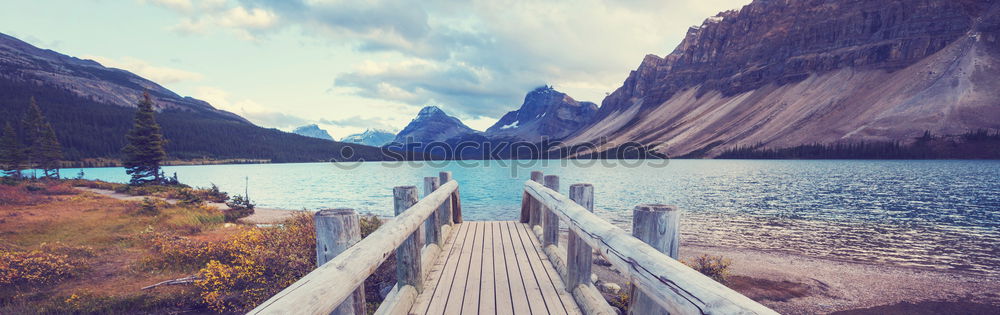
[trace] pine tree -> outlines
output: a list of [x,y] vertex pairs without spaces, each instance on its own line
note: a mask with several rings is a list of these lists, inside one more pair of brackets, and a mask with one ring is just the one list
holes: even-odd
[[29,100],[29,107],[23,122],[24,130],[24,136],[27,147],[25,150],[27,159],[26,166],[32,169],[32,177],[35,177],[35,165],[39,151],[38,144],[42,134],[42,126],[45,120],[44,117],[33,96]]
[[39,166],[43,171],[44,177],[49,178],[60,178],[59,170],[60,166],[60,161],[63,157],[62,152],[61,145],[58,141],[54,128],[47,121],[41,138],[39,147],[40,151],[37,157],[37,162]]
[[6,176],[17,179],[21,179],[21,172],[24,168],[25,158],[26,160],[25,151],[17,137],[15,131],[9,122],[5,125],[2,138],[0,138],[0,166]]
[[58,173],[59,163],[62,158],[61,146],[56,136],[54,129],[44,116],[34,97],[31,97],[27,117],[24,122],[25,128],[25,135],[28,145],[27,153],[28,159],[27,167],[34,167],[43,169],[45,178],[58,178]]
[[127,173],[132,176],[131,183],[137,185],[145,184],[151,182],[158,183],[162,182],[160,166],[167,156],[163,147],[165,142],[158,124],[155,119],[155,113],[150,95],[146,91],[138,104],[133,126],[126,136],[128,143],[123,150],[126,155],[124,163]]

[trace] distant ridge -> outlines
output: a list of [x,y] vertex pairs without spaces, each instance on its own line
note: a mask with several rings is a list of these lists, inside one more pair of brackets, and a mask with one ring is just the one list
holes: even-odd
[[935,135],[959,135],[981,129],[1000,129],[1000,3],[993,1],[955,0],[799,0],[773,1],[757,0],[739,10],[723,12],[688,30],[685,39],[667,56],[647,55],[619,88],[604,99],[594,121],[567,139],[568,144],[601,143],[604,149],[630,140],[657,146],[659,150],[672,156],[714,157],[728,150],[750,147],[773,149],[836,143],[882,142],[910,144],[926,132]]
[[[136,102],[144,90],[153,96],[158,120],[168,141],[166,147],[170,159],[249,159],[276,162],[307,162],[355,159],[377,160],[386,159],[379,149],[357,144],[347,144],[311,138],[257,126],[236,114],[216,109],[206,102],[188,97],[182,97],[156,83],[124,70],[103,67],[97,62],[80,59],[33,46],[8,35],[0,34],[0,125],[9,122],[17,127],[24,114],[30,98],[34,97],[54,128],[67,160],[77,161],[95,158],[116,159],[121,157],[121,150],[125,143],[125,134],[130,128]],[[345,156],[343,147],[351,147],[349,158]]]

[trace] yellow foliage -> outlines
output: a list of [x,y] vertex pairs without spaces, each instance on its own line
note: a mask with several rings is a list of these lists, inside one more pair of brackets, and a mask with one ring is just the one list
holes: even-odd
[[303,214],[291,219],[280,227],[272,228],[255,228],[246,230],[219,245],[221,257],[211,260],[199,273],[200,279],[195,285],[200,288],[202,300],[213,310],[220,312],[240,312],[249,310],[311,271],[315,266],[315,240],[312,217]]
[[66,255],[49,254],[38,250],[26,251],[19,251],[0,249],[0,287],[13,287],[23,285],[37,285],[54,283],[71,275],[74,270]]

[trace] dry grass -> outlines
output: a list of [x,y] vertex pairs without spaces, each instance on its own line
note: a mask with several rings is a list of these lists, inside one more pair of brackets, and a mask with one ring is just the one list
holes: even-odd
[[[193,265],[184,268],[143,268],[141,262],[156,254],[138,235],[150,230],[195,237],[205,233],[213,239],[225,239],[241,230],[231,225],[223,225],[223,214],[215,209],[197,206],[189,207],[162,205],[157,215],[137,215],[137,202],[121,201],[75,190],[68,181],[0,186],[0,248],[5,256],[6,264],[0,264],[0,274],[25,274],[33,268],[57,268],[59,276],[19,286],[0,284],[0,314],[46,312],[119,313],[153,309],[157,311],[201,309],[196,289],[192,287],[173,287],[142,292],[141,287],[161,281],[195,274],[203,266]],[[14,266],[10,263],[35,263],[34,267]],[[66,263],[76,268],[61,269]],[[105,186],[101,182],[92,186]]]

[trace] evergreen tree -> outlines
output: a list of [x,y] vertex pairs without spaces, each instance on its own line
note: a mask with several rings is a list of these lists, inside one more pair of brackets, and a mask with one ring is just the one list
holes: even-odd
[[40,152],[36,158],[38,165],[43,171],[44,177],[49,178],[60,178],[59,172],[60,164],[60,160],[63,158],[61,145],[58,140],[54,129],[47,121],[42,136],[39,140],[40,143],[39,148]]
[[133,126],[126,136],[128,143],[123,150],[126,155],[124,163],[127,173],[132,176],[131,183],[139,185],[151,182],[158,183],[162,182],[160,166],[167,156],[163,147],[165,143],[159,126],[155,119],[155,113],[150,95],[146,91],[138,104]]
[[24,122],[25,128],[25,135],[28,145],[27,153],[28,159],[28,167],[40,168],[44,170],[44,177],[49,178],[53,177],[58,178],[58,174],[59,163],[63,156],[60,143],[59,143],[53,128],[43,114],[34,97],[31,96],[27,116]]
[[41,152],[39,139],[42,137],[42,132],[45,121],[44,116],[37,104],[35,99],[32,95],[29,102],[29,107],[23,122],[24,130],[24,137],[28,147],[25,150],[27,158],[26,166],[32,169],[32,177],[35,177],[35,167],[38,155]]
[[11,124],[8,122],[5,126],[2,138],[0,138],[0,166],[6,176],[17,179],[21,179],[21,170],[23,170],[26,157],[24,150]]

